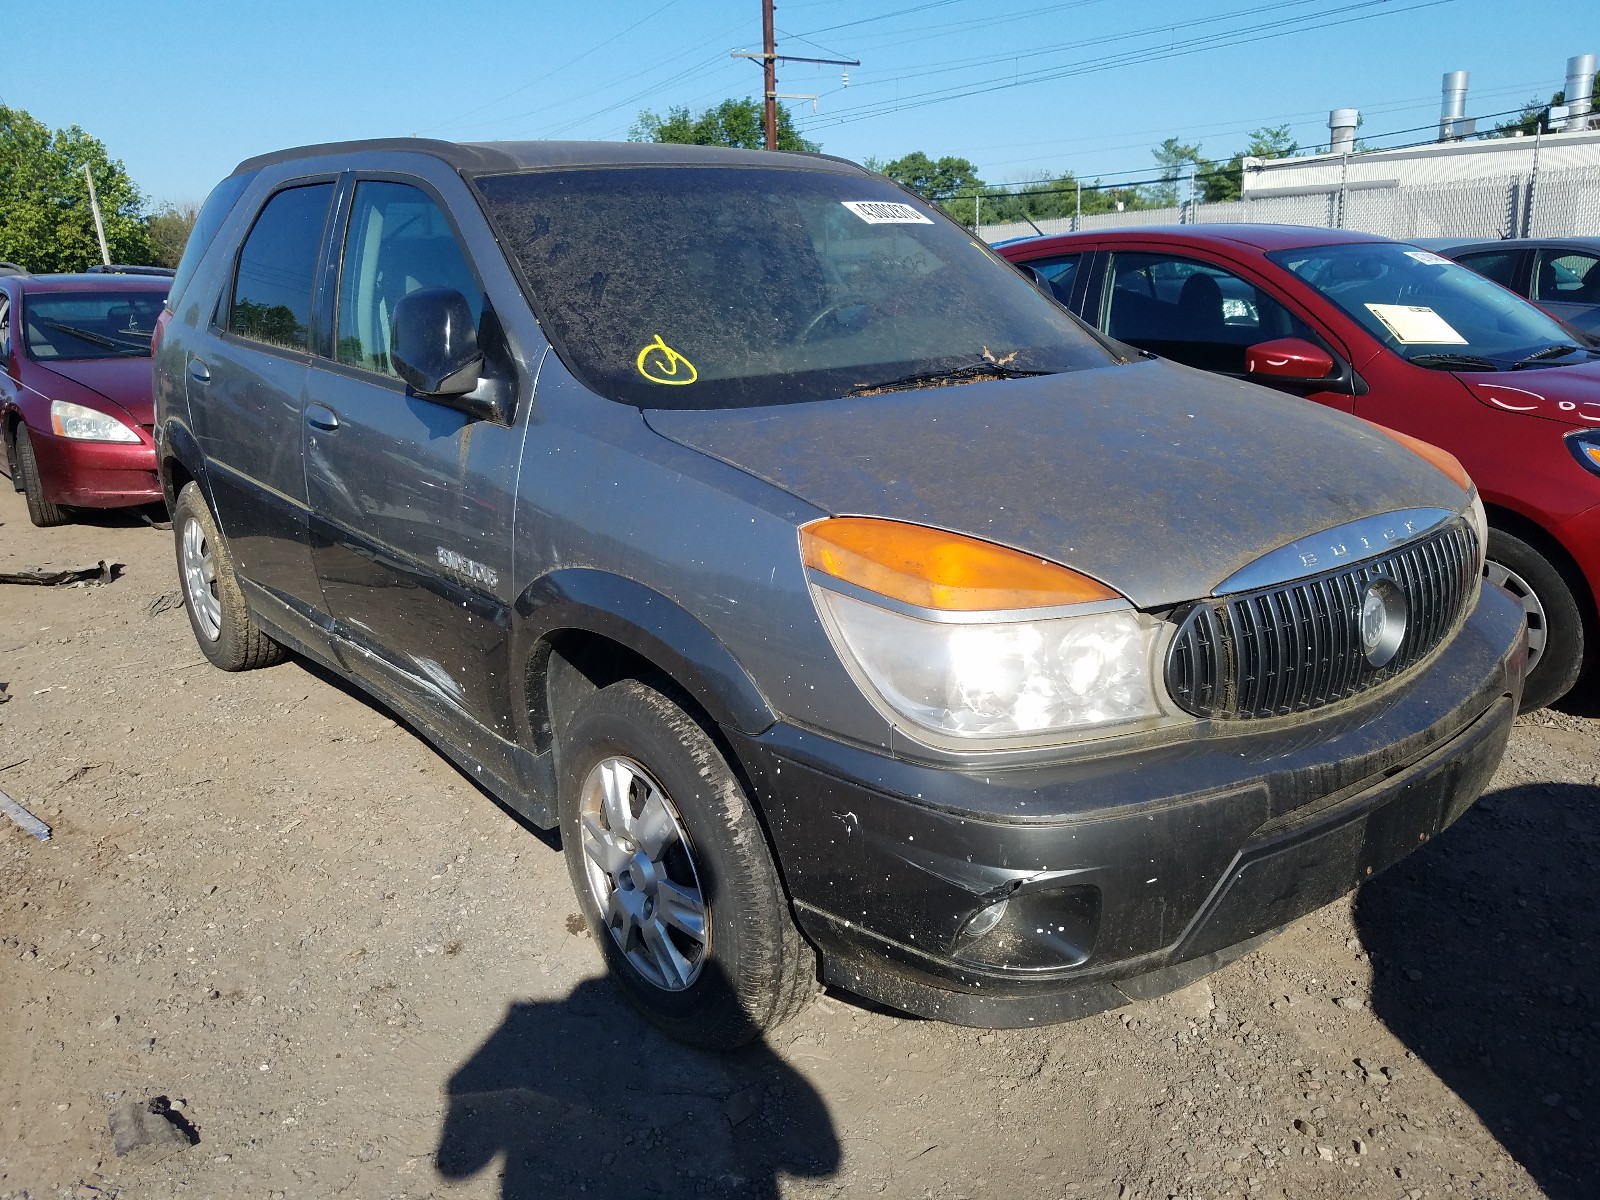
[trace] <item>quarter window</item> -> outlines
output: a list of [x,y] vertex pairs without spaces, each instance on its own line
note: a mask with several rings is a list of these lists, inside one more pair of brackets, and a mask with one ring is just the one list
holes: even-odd
[[1027,263],[1047,282],[1055,298],[1064,305],[1069,304],[1072,290],[1082,256],[1078,253],[1061,256],[1032,260]]
[[10,325],[9,318],[10,302],[8,297],[0,294],[0,366],[9,359],[10,351]]
[[1109,336],[1181,363],[1210,371],[1244,374],[1248,346],[1279,338],[1296,337],[1321,345],[1321,339],[1301,320],[1268,293],[1236,275],[1218,267],[1190,259],[1147,253],[1119,253],[1113,259],[1103,325]]
[[287,189],[274,195],[261,212],[242,248],[230,300],[228,327],[231,332],[254,341],[299,350],[308,350],[312,293],[327,210],[334,189],[331,182]]
[[1479,274],[1509,289],[1516,290],[1515,283],[1516,267],[1520,251],[1499,251],[1461,256],[1458,261]]
[[444,214],[434,200],[415,186],[385,181],[367,181],[357,186],[342,264],[336,354],[341,363],[397,377],[390,356],[391,326],[395,304],[408,293],[427,286],[457,289],[466,299],[475,323],[482,317],[483,294]]

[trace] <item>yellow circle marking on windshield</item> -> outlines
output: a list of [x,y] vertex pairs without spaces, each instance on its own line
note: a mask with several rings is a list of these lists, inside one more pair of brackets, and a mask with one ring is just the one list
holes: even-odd
[[642,348],[637,357],[636,364],[639,373],[649,381],[663,385],[680,386],[694,383],[698,376],[696,368],[687,358],[667,345],[658,333],[653,341]]

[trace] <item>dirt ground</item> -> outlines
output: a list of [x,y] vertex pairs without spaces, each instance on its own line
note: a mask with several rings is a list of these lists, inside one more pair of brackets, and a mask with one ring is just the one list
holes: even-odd
[[[554,840],[523,827],[388,714],[304,663],[228,676],[204,663],[177,602],[170,534],[123,515],[45,532],[29,526],[21,499],[0,483],[0,567],[121,560],[126,571],[109,585],[68,589],[0,586],[0,788],[54,826],[42,844],[0,817],[0,1197],[342,1197],[790,1196],[991,1197],[1588,1197],[1600,1194],[1600,1008],[1600,703],[1592,696],[1521,720],[1489,793],[1452,830],[1379,879],[1183,994],[1071,1024],[995,1034],[898,1017],[831,993],[762,1046],[722,1059],[670,1045],[620,1004],[580,923]],[[157,1163],[114,1156],[107,1118],[118,1098],[170,1097],[198,1132],[198,1143]]]

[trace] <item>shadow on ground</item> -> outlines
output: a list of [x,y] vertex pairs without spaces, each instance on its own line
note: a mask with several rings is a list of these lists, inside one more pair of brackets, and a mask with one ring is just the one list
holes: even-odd
[[1490,792],[1441,838],[1361,890],[1355,908],[1356,923],[1374,963],[1373,1010],[1426,1065],[1461,1097],[1553,1200],[1576,1200],[1600,1195],[1600,1102],[1594,1090],[1600,1059],[1600,785],[1539,784]]
[[501,1024],[447,1082],[448,1108],[436,1154],[436,1168],[446,1180],[466,1179],[492,1167],[500,1172],[502,1200],[546,1200],[567,1196],[778,1197],[780,1176],[821,1177],[838,1170],[841,1149],[823,1100],[809,1084],[760,1042],[731,1054],[710,1054],[674,1043],[635,1014],[608,980],[588,980],[561,1001],[514,1003]]

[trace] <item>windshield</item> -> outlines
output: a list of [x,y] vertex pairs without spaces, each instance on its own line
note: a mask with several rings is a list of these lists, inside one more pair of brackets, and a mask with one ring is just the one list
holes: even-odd
[[1574,361],[1573,355],[1587,356],[1569,332],[1538,308],[1471,270],[1427,250],[1395,243],[1355,243],[1277,251],[1268,257],[1306,282],[1397,354],[1420,365],[1445,369],[1503,370],[1521,365],[1542,366]]
[[34,293],[25,296],[24,321],[28,354],[36,360],[75,360],[150,356],[155,323],[164,305],[166,287],[144,292],[124,290],[100,292]]
[[776,168],[679,166],[564,169],[478,177],[477,181],[505,243],[531,284],[542,324],[567,364],[592,390],[643,408],[743,407],[837,397],[851,393],[1106,366],[1113,358],[1074,319],[952,222],[885,181],[857,174]]

